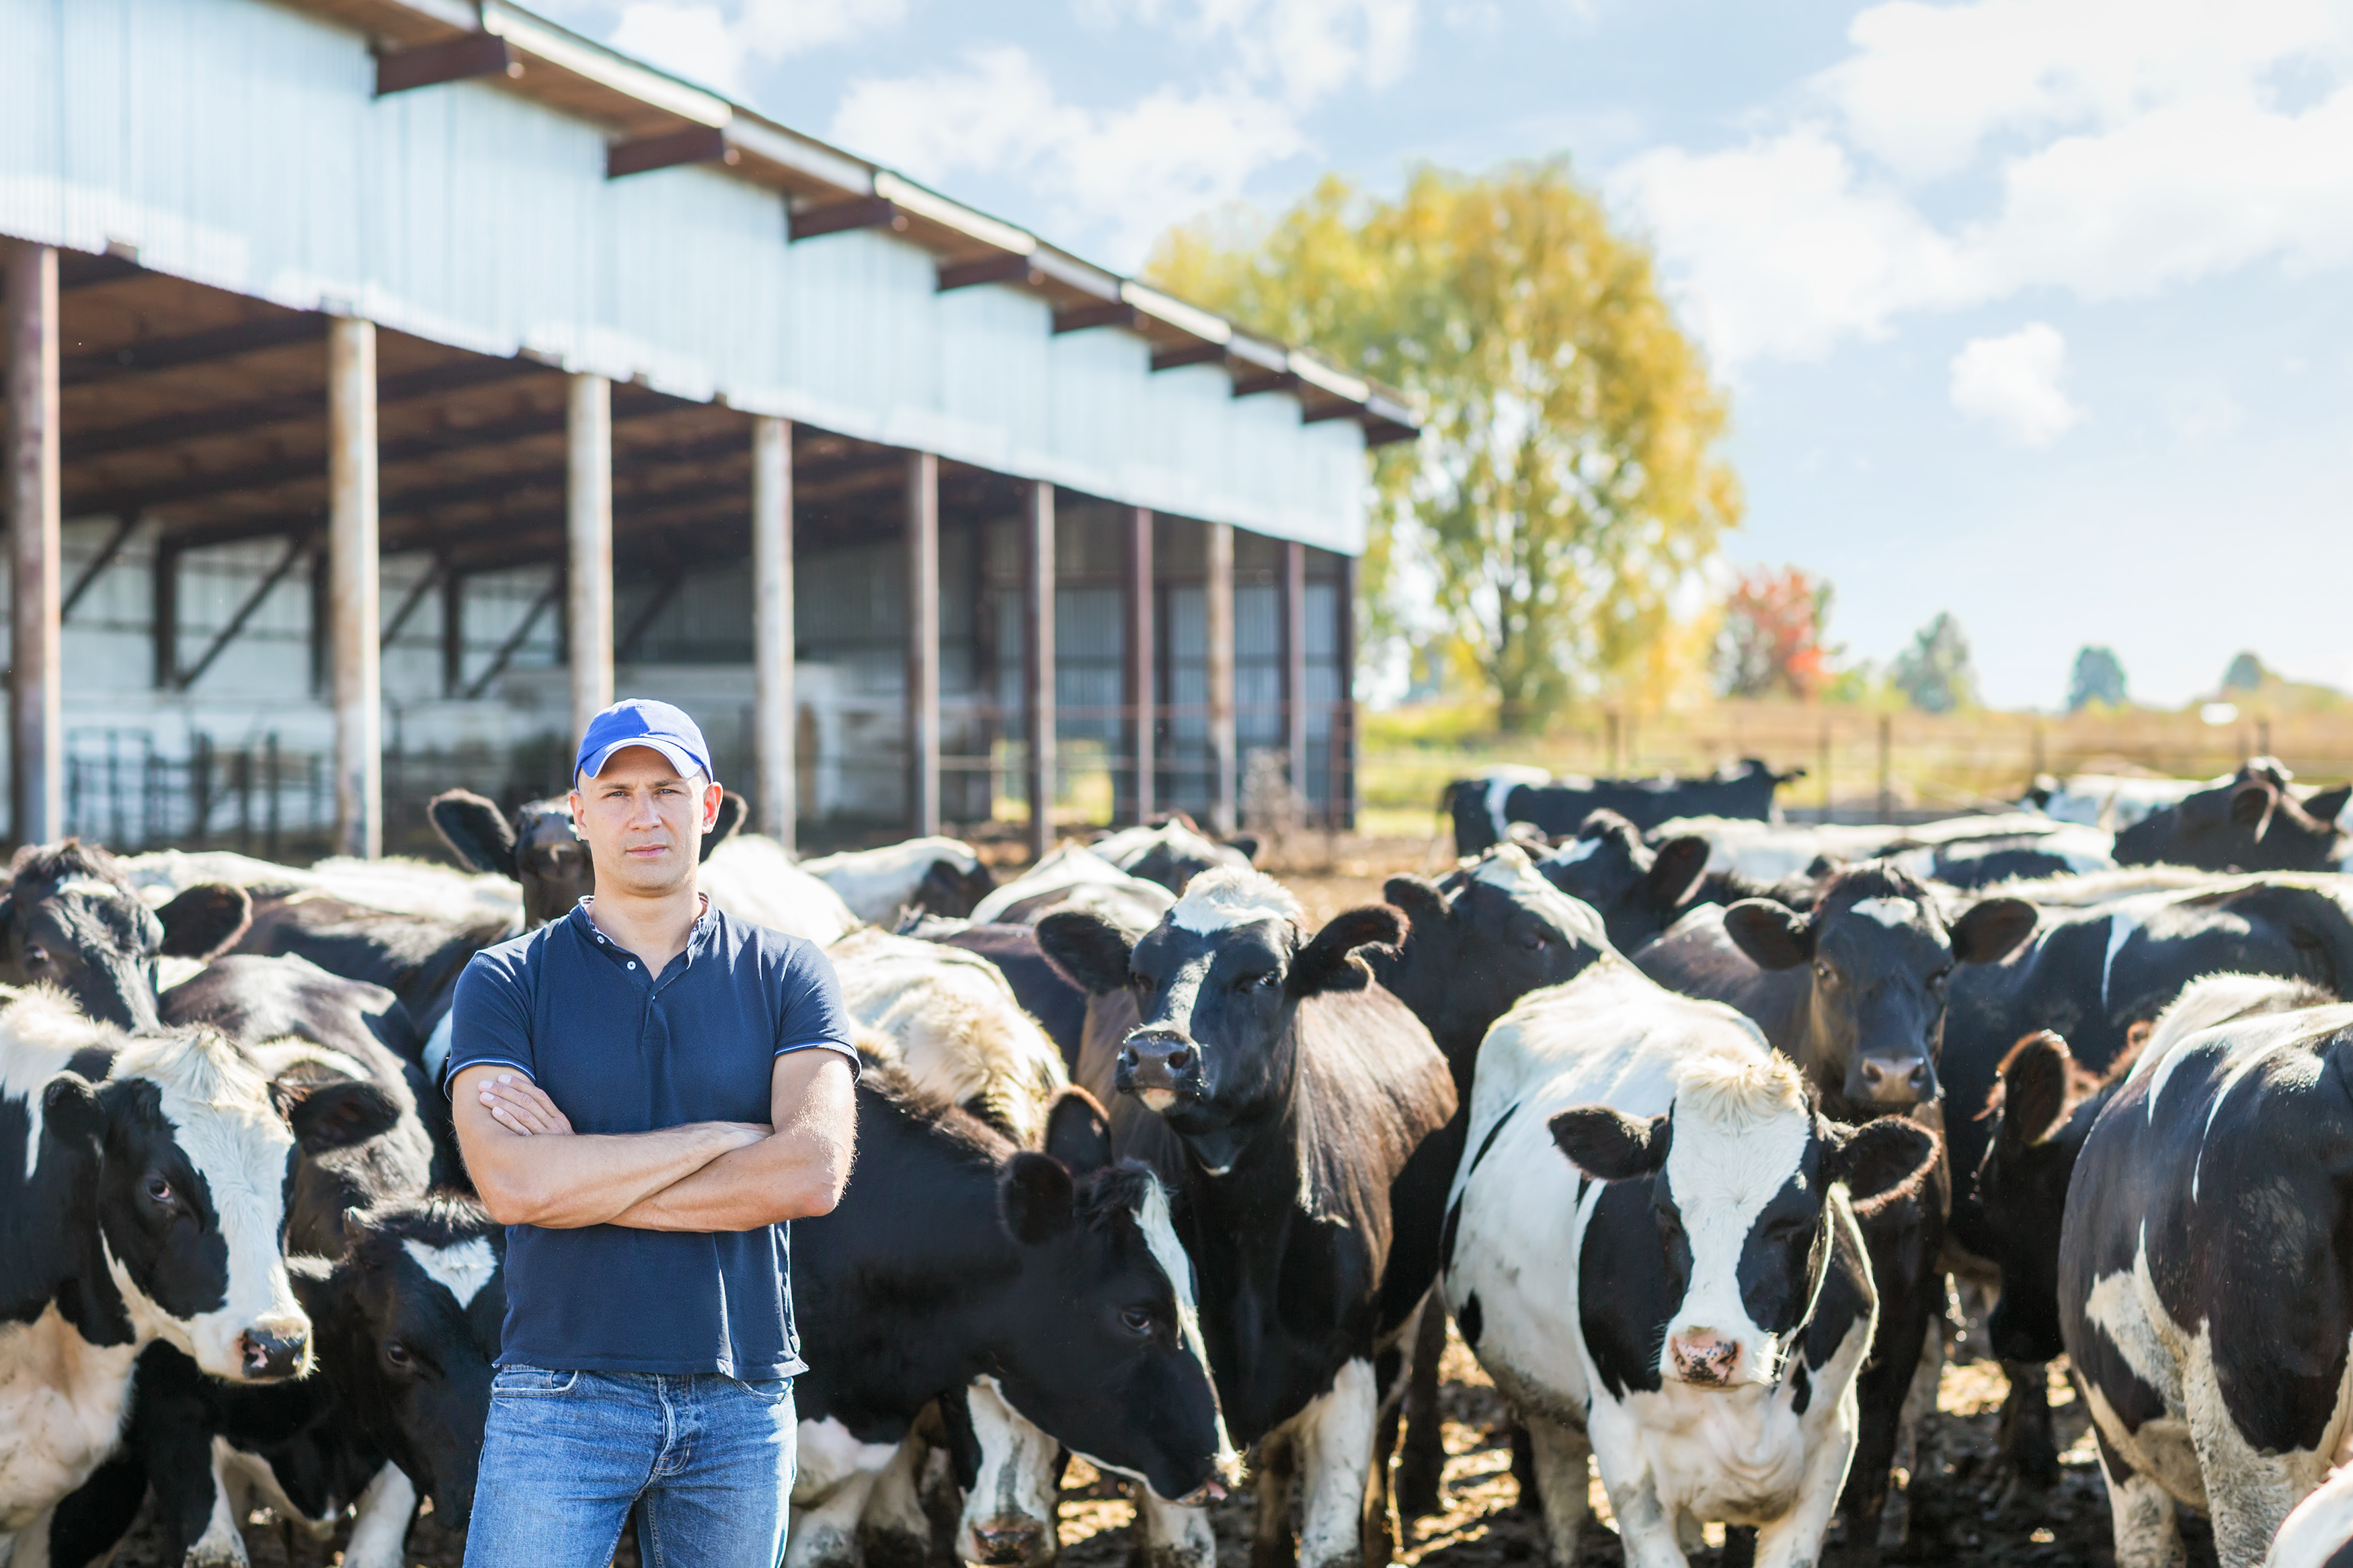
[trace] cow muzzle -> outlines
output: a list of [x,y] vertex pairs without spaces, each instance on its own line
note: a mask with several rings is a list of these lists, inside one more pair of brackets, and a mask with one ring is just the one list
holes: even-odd
[[1858,1058],[1850,1089],[1852,1097],[1868,1102],[1894,1107],[1909,1107],[1933,1100],[1938,1090],[1934,1068],[1924,1055],[1905,1052],[1866,1054]]
[[1196,1043],[1175,1031],[1146,1029],[1132,1033],[1124,1043],[1116,1064],[1115,1087],[1119,1092],[1135,1095],[1152,1110],[1166,1111],[1181,1097],[1198,1097],[1201,1084],[1201,1057]]
[[255,1326],[247,1329],[238,1341],[238,1362],[241,1376],[251,1381],[272,1381],[301,1376],[309,1371],[311,1344],[309,1331],[305,1324],[274,1329]]
[[1720,1388],[1732,1386],[1743,1368],[1741,1348],[1737,1341],[1722,1336],[1710,1328],[1683,1330],[1670,1339],[1668,1349],[1669,1371],[1677,1380],[1698,1386]]
[[1017,1516],[997,1516],[973,1525],[970,1537],[977,1553],[972,1561],[999,1568],[1009,1568],[1032,1562],[1043,1542],[1044,1531],[1041,1521]]

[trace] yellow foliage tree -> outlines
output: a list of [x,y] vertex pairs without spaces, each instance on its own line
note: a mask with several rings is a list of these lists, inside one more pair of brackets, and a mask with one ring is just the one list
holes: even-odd
[[1727,413],[1702,357],[1659,294],[1649,253],[1611,231],[1604,213],[1561,161],[1509,165],[1477,178],[1425,166],[1394,201],[1369,197],[1335,174],[1263,228],[1220,217],[1171,230],[1157,245],[1147,270],[1156,283],[1292,342],[1302,342],[1416,395],[1428,414],[1423,440],[1383,448],[1375,465],[1376,524],[1366,568],[1368,628],[1377,636],[1396,626],[1387,599],[1395,552],[1409,539],[1437,571],[1441,612],[1492,687],[1505,728],[1531,729],[1568,699],[1609,694],[1641,702],[1679,683],[1660,663],[1666,651],[1704,641],[1675,635],[1674,600],[1740,513],[1738,483],[1720,450]]

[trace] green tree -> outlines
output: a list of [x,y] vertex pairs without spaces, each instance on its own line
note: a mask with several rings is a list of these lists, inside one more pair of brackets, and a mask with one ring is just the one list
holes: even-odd
[[1941,612],[1915,633],[1913,644],[1896,656],[1890,668],[1890,681],[1915,707],[1930,713],[1945,713],[1976,702],[1976,678],[1968,642],[1959,624],[1947,613]]
[[2080,649],[2073,665],[2067,698],[2067,711],[2077,712],[2095,702],[2113,708],[2124,705],[2127,700],[2126,671],[2115,651],[2105,646],[2087,645]]
[[2222,691],[2259,692],[2264,684],[2267,672],[2258,658],[2251,651],[2242,651],[2234,657],[2227,668],[2221,682]]
[[1396,551],[1410,547],[1429,559],[1446,629],[1492,687],[1506,728],[1531,728],[1569,697],[1605,692],[1657,692],[1666,681],[1662,660],[1704,661],[1706,639],[1672,635],[1674,593],[1740,515],[1738,483],[1720,451],[1726,409],[1700,353],[1659,295],[1649,253],[1612,232],[1599,204],[1556,161],[1506,166],[1480,177],[1420,167],[1394,201],[1369,197],[1335,174],[1262,230],[1218,218],[1164,236],[1147,269],[1155,283],[1400,386],[1427,410],[1423,440],[1383,449],[1375,467],[1375,528],[1366,572],[1368,631],[1393,635]]

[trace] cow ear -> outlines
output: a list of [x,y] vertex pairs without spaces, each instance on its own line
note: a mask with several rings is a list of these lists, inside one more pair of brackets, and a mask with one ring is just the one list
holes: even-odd
[[1726,933],[1741,952],[1766,970],[1787,970],[1809,963],[1814,952],[1813,934],[1808,919],[1784,905],[1766,899],[1746,899],[1735,903],[1726,910],[1724,920]]
[[248,890],[231,884],[216,882],[198,884],[180,893],[155,911],[164,934],[160,954],[208,961],[236,945],[251,925],[252,901]]
[[66,1142],[81,1142],[94,1146],[104,1132],[104,1113],[98,1098],[98,1086],[78,1074],[67,1072],[51,1079],[43,1092],[43,1123],[46,1135]]
[[347,1079],[311,1086],[280,1080],[271,1084],[272,1098],[306,1154],[318,1154],[355,1144],[391,1130],[399,1121],[400,1109],[382,1088],[373,1083]]
[[724,791],[712,827],[703,835],[700,858],[706,861],[713,850],[740,830],[748,816],[748,804],[744,796],[729,789]]
[[1261,847],[1261,841],[1256,836],[1246,834],[1237,834],[1223,840],[1226,846],[1240,851],[1247,860],[1254,862]]
[[1025,1245],[1041,1245],[1068,1231],[1074,1223],[1075,1189],[1071,1173],[1055,1159],[1044,1153],[1022,1150],[1009,1158],[999,1182],[999,1205],[1006,1226],[1018,1241]]
[[1978,901],[1952,924],[1948,935],[1956,961],[1966,963],[1999,963],[2034,932],[2038,919],[2034,906],[2021,899],[1998,898]]
[[514,832],[504,813],[492,802],[465,790],[451,790],[433,798],[428,806],[428,818],[461,864],[481,873],[517,878]]
[[1443,926],[1451,917],[1443,893],[1427,879],[1416,875],[1399,874],[1386,879],[1382,891],[1383,900],[1404,912],[1412,926],[1426,928]]
[[2065,1111],[2073,1061],[2063,1037],[2046,1029],[2022,1038],[2005,1057],[2000,1067],[2000,1138],[2025,1147],[2039,1144],[2048,1137]]
[[1106,1168],[1113,1161],[1112,1137],[1107,1116],[1101,1105],[1086,1089],[1074,1087],[1060,1091],[1050,1110],[1043,1144],[1044,1151],[1073,1173],[1086,1174]]
[[1588,1104],[1569,1108],[1554,1115],[1547,1123],[1557,1149],[1580,1171],[1603,1182],[1621,1182],[1654,1173],[1664,1166],[1672,1138],[1668,1117],[1659,1116],[1645,1121],[1626,1116],[1607,1104]]
[[2342,813],[2349,799],[2353,799],[2353,784],[2347,784],[2316,793],[2302,803],[2303,810],[2318,823],[2334,824]]
[[2254,840],[2260,842],[2266,833],[2278,799],[2277,791],[2268,780],[2259,778],[2243,781],[2232,790],[2228,800],[2228,817],[2233,825],[2249,828]]
[[1110,994],[1127,986],[1133,945],[1118,927],[1096,913],[1071,909],[1050,914],[1039,921],[1035,931],[1040,950],[1052,967],[1071,982],[1092,994]]
[[1651,868],[1645,879],[1645,897],[1651,907],[1662,912],[1678,909],[1693,898],[1706,869],[1710,846],[1698,836],[1678,836],[1660,846]]
[[1285,986],[1293,996],[1302,998],[1327,992],[1361,990],[1371,982],[1371,971],[1357,951],[1371,946],[1392,954],[1402,945],[1410,929],[1408,917],[1398,909],[1385,904],[1362,906],[1334,916],[1293,959]]
[[1822,1173],[1827,1182],[1845,1184],[1857,1216],[1867,1217],[1892,1204],[1918,1193],[1928,1178],[1941,1152],[1941,1142],[1934,1131],[1903,1116],[1880,1117],[1852,1128],[1829,1121],[1821,1123],[1827,1146]]

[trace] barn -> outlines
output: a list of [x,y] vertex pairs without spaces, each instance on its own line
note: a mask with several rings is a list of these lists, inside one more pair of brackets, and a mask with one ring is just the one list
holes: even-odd
[[0,0],[0,249],[5,252],[10,837],[24,843],[77,832],[123,847],[206,841],[271,854],[422,848],[426,796],[457,784],[512,802],[560,787],[581,720],[617,692],[669,698],[696,712],[764,831],[831,841],[974,824],[1133,821],[1175,808],[1229,826],[1248,787],[1287,785],[1314,816],[1345,823],[1355,799],[1352,588],[1366,534],[1366,449],[1417,433],[1398,395],[499,0]]

